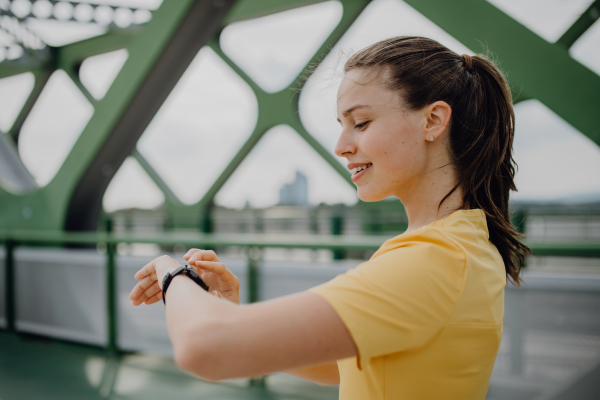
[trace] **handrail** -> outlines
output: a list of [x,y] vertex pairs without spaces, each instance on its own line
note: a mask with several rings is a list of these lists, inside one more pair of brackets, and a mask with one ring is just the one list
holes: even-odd
[[149,243],[163,245],[175,245],[179,244],[196,246],[202,244],[208,247],[224,246],[290,248],[376,250],[390,236],[351,236],[280,234],[209,234],[198,232],[175,232],[137,233],[73,232],[38,231],[13,230],[15,231],[0,231],[0,242],[9,240],[25,244],[52,244],[56,245],[69,244],[124,243]]
[[[246,234],[186,232],[175,232],[137,233],[73,232],[32,230],[12,230],[10,231],[0,231],[0,242],[10,241],[20,245],[38,245],[91,244],[103,243],[107,244],[132,243],[159,244],[167,246],[174,245],[216,247],[227,246],[269,248],[327,249],[334,250],[376,250],[391,237],[380,235],[358,235],[354,236],[336,235],[284,234]],[[533,241],[524,241],[532,250],[532,255],[541,256],[600,257],[600,241],[579,241],[575,242]]]
[[[364,235],[358,236],[330,235],[266,234],[209,234],[197,232],[123,233],[89,232],[71,232],[11,230],[12,231],[0,231],[0,240],[6,248],[5,267],[5,279],[6,285],[5,297],[7,327],[9,331],[14,331],[15,311],[15,296],[13,288],[15,276],[14,265],[14,250],[16,246],[39,245],[59,246],[68,244],[91,245],[101,243],[106,244],[107,322],[108,327],[107,338],[107,350],[115,354],[119,351],[117,344],[116,266],[115,258],[117,252],[116,248],[118,243],[148,243],[162,245],[179,245],[201,247],[235,246],[249,248],[290,248],[344,250],[348,249],[361,250],[377,250],[389,236]],[[576,242],[572,243],[538,242],[526,242],[531,249],[534,256],[600,257],[600,242]],[[249,278],[249,301],[257,301],[258,297],[257,289],[258,261],[256,251],[248,251],[248,260]]]

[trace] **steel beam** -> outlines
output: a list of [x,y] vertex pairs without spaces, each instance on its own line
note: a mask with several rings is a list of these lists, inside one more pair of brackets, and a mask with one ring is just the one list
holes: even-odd
[[86,58],[97,55],[129,47],[136,36],[133,33],[125,31],[111,31],[106,34],[56,48],[54,48],[56,64],[56,68],[60,68],[65,70],[72,69],[82,63]]
[[16,146],[18,147],[18,142],[21,129],[24,123],[27,118],[53,72],[53,70],[47,69],[37,70],[31,71],[34,76],[34,86],[25,103],[14,122],[8,133],[14,141]]
[[171,204],[175,206],[182,206],[183,204],[171,189],[168,184],[164,181],[160,175],[137,149],[134,149],[131,154],[145,171],[162,192],[164,194],[166,203]]
[[95,107],[98,101],[89,91],[81,81],[79,76],[75,70],[76,69],[69,69],[65,71],[66,73],[71,80],[88,101],[91,105]]
[[558,39],[556,43],[568,49],[597,21],[600,16],[600,0],[595,0],[588,8],[566,32]]
[[26,72],[31,72],[42,69],[44,68],[44,64],[37,60],[31,60],[31,59],[26,62],[21,61],[23,60],[8,61],[4,61],[0,63],[0,79],[5,78],[16,75],[23,74]]
[[96,111],[55,178],[48,186],[48,190],[68,193],[64,228],[69,231],[95,230],[102,205],[102,198],[106,188],[125,158],[131,154],[139,138],[199,50],[221,26],[221,22],[233,1],[216,2],[207,0],[188,1],[164,3],[141,35],[132,44],[129,58],[103,100],[99,102]]
[[0,181],[3,187],[17,195],[29,192],[35,191],[38,187],[35,181],[19,156],[16,146],[9,135],[0,132]]
[[[307,77],[301,73],[288,87],[277,93],[267,93],[259,86],[223,52],[217,41],[211,41],[210,46],[251,88],[256,96],[259,108],[259,113],[256,127],[251,135],[198,203],[201,213],[206,214],[209,207],[213,202],[214,197],[268,130],[277,125],[286,124],[290,126],[347,182],[354,187],[348,172],[335,158],[331,153],[320,144],[304,127],[299,118],[298,96],[297,91]],[[342,1],[343,7],[342,17],[338,25],[315,53],[307,65],[316,65],[324,58],[365,8],[369,2],[368,0],[349,0]],[[265,6],[270,2],[264,2],[257,12],[265,12],[270,9]],[[288,5],[302,2],[281,2]],[[253,15],[248,8],[248,15]]]

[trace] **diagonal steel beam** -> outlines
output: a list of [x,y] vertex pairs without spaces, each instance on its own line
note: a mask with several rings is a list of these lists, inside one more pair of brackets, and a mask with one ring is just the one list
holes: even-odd
[[91,105],[95,107],[98,101],[89,91],[81,81],[79,76],[74,69],[68,69],[64,70],[71,80],[88,101]]
[[[259,107],[259,114],[257,124],[254,131],[227,166],[198,203],[200,210],[204,214],[213,202],[214,197],[251,151],[269,129],[280,124],[288,124],[347,182],[354,187],[347,170],[335,159],[333,155],[308,133],[302,124],[299,117],[297,89],[308,77],[302,73],[285,89],[277,93],[267,93],[263,90],[223,52],[217,41],[210,41],[211,48],[243,79],[248,83],[256,95]],[[342,2],[344,9],[342,17],[338,25],[315,53],[307,65],[316,65],[324,58],[356,19],[369,2],[369,0],[347,0]],[[261,12],[266,12],[266,8]]]
[[164,194],[166,203],[181,207],[183,204],[175,194],[169,186],[141,153],[136,149],[134,149],[131,156],[135,158],[136,160],[162,192]]
[[59,202],[64,219],[64,229],[72,231],[95,230],[101,208],[103,194],[110,181],[126,157],[131,154],[139,138],[198,51],[221,26],[221,21],[234,1],[226,0],[218,2],[207,0],[182,0],[175,2],[166,2],[155,12],[154,17],[139,36],[131,43],[130,56],[104,98],[98,104],[94,114],[54,179],[44,188],[44,192],[63,193],[66,201]]
[[112,31],[102,35],[63,46],[55,49],[56,55],[56,67],[67,70],[82,63],[86,58],[97,55],[129,47],[135,37],[132,33],[125,31]]
[[0,79],[5,78],[24,73],[33,71],[42,68],[41,63],[37,62],[28,63],[26,64],[17,62],[5,61],[0,64]]
[[562,46],[549,43],[486,1],[478,0],[455,0],[451,4],[443,0],[404,0],[410,5],[440,27],[471,49],[480,49],[485,45],[501,62],[500,67],[506,72],[510,83],[517,93],[522,90],[525,95],[540,101],[581,132],[600,145],[600,124],[598,118],[598,104],[600,104],[600,77],[572,58]]
[[27,118],[53,72],[52,70],[42,69],[44,70],[38,70],[32,71],[35,80],[34,86],[25,103],[14,122],[8,133],[12,138],[16,146],[18,147],[19,136],[22,126]]
[[[349,1],[343,1],[343,14],[339,24],[332,32],[328,38],[315,53],[307,65],[312,67],[310,70],[305,67],[304,71],[310,72],[314,71],[314,66],[318,65],[331,50],[339,41],[363,11],[370,1],[366,0],[351,0]],[[354,189],[356,185],[352,182],[350,173],[335,157],[332,152],[328,150],[306,130],[300,119],[299,104],[300,95],[296,93],[296,95],[292,95],[291,102],[292,111],[288,123],[337,173]],[[304,83],[310,76],[302,72],[288,88],[294,94]]]
[[7,134],[0,132],[0,181],[3,187],[18,195],[36,190],[38,187],[34,179],[22,162],[14,142]]
[[568,49],[597,21],[600,16],[600,0],[595,0],[588,8],[566,32],[558,39],[556,43]]

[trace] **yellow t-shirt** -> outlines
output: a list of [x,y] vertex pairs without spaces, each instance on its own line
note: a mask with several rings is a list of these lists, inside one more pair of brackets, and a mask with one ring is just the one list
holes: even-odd
[[458,211],[443,219],[386,241],[370,260],[322,285],[309,289],[330,303],[347,327],[357,347],[359,356],[338,361],[340,376],[340,400],[369,399],[410,400],[425,399],[464,400],[485,399],[496,355],[501,341],[506,279],[504,263],[496,247],[490,242],[485,215],[480,209]]

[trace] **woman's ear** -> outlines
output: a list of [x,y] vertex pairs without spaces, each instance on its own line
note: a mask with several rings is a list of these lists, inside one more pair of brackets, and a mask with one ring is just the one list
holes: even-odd
[[452,111],[451,107],[445,101],[437,101],[424,108],[426,122],[424,130],[424,139],[427,141],[433,141],[439,138],[446,130],[449,125]]

